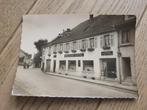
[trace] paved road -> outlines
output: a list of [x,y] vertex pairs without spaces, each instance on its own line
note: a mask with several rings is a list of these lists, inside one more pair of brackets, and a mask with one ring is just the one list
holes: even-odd
[[72,79],[69,79],[52,75],[49,75],[44,73],[39,69],[29,68],[31,69],[23,69],[22,67],[18,67],[17,73],[14,86],[13,89],[13,95],[17,95],[36,96],[49,96],[54,97],[58,96],[59,97],[94,97],[110,97],[108,98],[115,97],[136,97],[136,95],[130,93],[126,93],[100,85],[86,82],[76,80]]

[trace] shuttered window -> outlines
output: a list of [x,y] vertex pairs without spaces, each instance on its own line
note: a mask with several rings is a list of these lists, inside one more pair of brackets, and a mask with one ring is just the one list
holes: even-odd
[[90,48],[94,48],[94,38],[90,38],[89,41],[90,41],[89,46]]
[[53,50],[53,52],[56,52],[57,50],[57,45],[54,45]]
[[75,50],[76,50],[76,42],[75,40],[72,44],[73,44],[72,47],[73,45],[72,49]]
[[70,48],[69,43],[66,43],[66,51],[69,51]]
[[100,41],[100,47],[104,49],[110,49],[110,47],[114,45],[114,40],[113,35],[103,35],[105,36],[101,36]]
[[82,49],[86,49],[87,45],[86,47],[87,43],[86,45],[86,40],[84,40],[86,39],[82,40]]

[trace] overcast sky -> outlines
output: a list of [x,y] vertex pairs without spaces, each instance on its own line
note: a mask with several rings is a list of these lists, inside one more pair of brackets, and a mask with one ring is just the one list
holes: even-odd
[[26,15],[28,16],[23,16],[23,25],[22,30],[21,45],[21,49],[30,54],[34,55],[37,51],[34,45],[34,42],[39,40],[40,39],[48,39],[46,40],[50,41],[56,37],[59,33],[63,32],[63,28],[65,30],[68,28],[73,28],[80,23],[88,19],[89,17],[89,15]]

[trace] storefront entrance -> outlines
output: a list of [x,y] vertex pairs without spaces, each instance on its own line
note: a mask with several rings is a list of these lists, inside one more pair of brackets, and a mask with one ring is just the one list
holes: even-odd
[[101,76],[105,78],[116,78],[117,77],[116,74],[116,59],[114,58],[108,58],[106,59],[101,59],[100,61],[101,65],[100,63],[101,67]]
[[66,61],[65,60],[61,60],[60,62],[59,60],[59,70],[61,71],[65,71],[66,69]]
[[49,58],[46,62],[46,72],[50,72],[50,66],[51,60]]

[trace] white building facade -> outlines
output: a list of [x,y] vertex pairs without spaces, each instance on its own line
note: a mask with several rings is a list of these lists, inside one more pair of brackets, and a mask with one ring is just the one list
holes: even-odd
[[[69,29],[65,32],[59,36],[53,41],[44,46],[43,45],[42,63],[42,67],[45,72],[48,72],[66,75],[71,76],[75,76],[83,78],[87,78],[93,80],[100,80],[115,81],[121,83],[127,84],[131,84],[135,85],[136,84],[135,63],[134,47],[135,35],[135,28],[134,21],[129,20],[129,22],[122,23],[118,24],[117,25],[113,24],[113,29],[108,31],[107,29],[100,33],[90,34],[84,34],[79,37],[75,39],[74,37],[70,37],[73,31]],[[65,33],[70,36],[67,37],[71,39],[69,40],[68,40],[64,37]],[[94,19],[99,19],[98,17]],[[94,21],[91,23],[94,24]],[[73,32],[74,34],[74,29]]]

